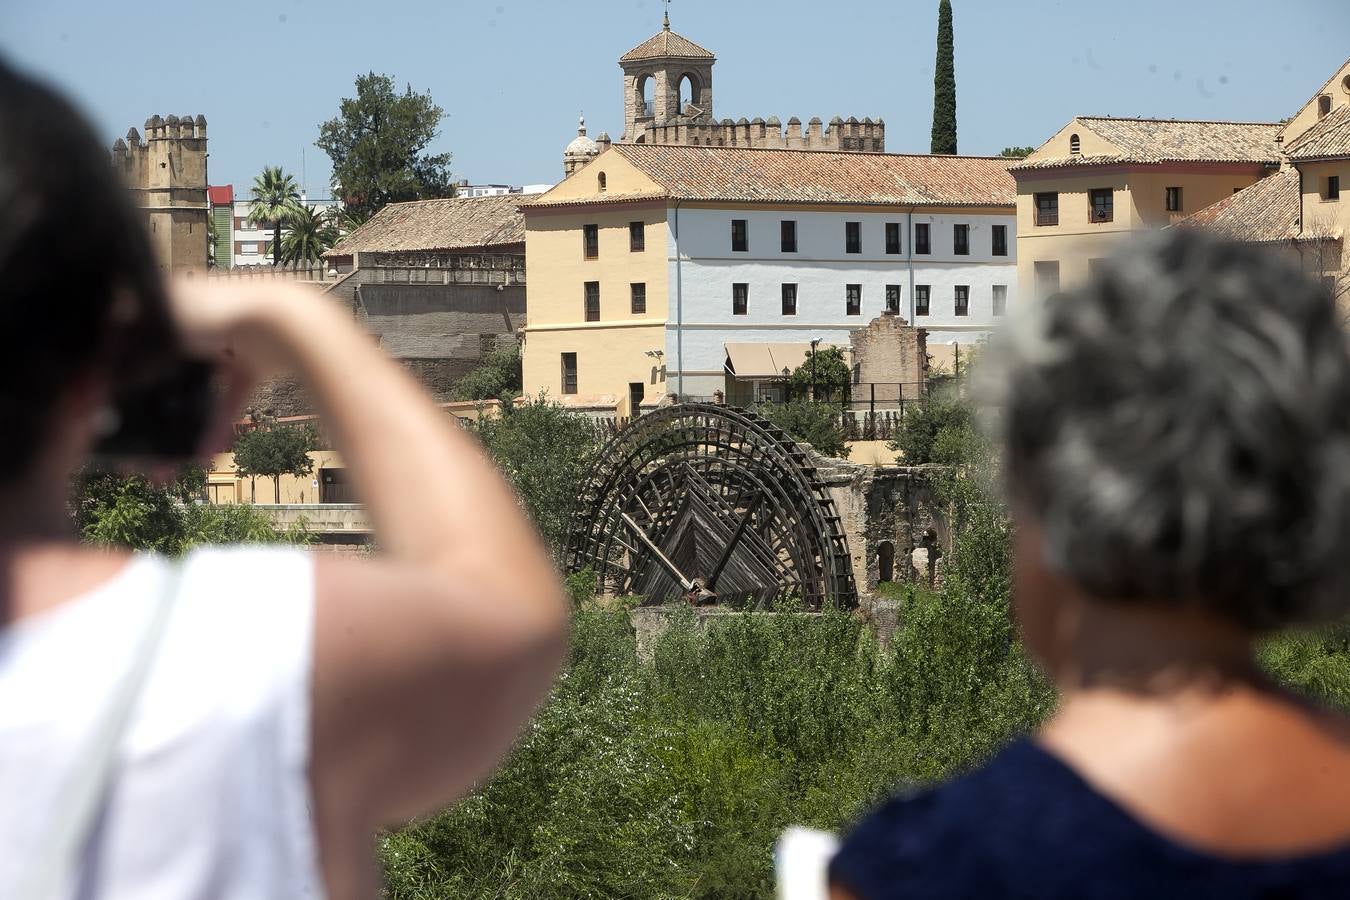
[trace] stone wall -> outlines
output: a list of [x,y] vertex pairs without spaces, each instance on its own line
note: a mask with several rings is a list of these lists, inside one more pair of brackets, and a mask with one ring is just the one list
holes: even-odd
[[801,120],[795,117],[789,119],[785,128],[775,116],[765,120],[758,117],[752,120],[712,119],[640,120],[634,124],[635,133],[630,141],[652,144],[677,144],[703,146],[877,152],[885,152],[885,121],[879,120],[834,117],[826,128],[820,118],[811,118],[804,130]]
[[912,566],[914,551],[945,546],[948,531],[946,519],[935,504],[927,479],[933,467],[882,467],[850,463],[844,460],[819,459],[819,474],[829,489],[849,545],[858,595],[865,601],[875,597],[881,575],[882,544],[890,544],[891,581],[906,581],[925,577]]
[[899,315],[885,314],[869,322],[867,327],[851,331],[850,338],[854,363],[858,370],[857,382],[865,384],[922,384],[927,376],[927,330],[911,326]]

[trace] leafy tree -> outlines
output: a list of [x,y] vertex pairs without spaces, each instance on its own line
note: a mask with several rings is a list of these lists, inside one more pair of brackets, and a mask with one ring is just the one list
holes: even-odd
[[954,45],[951,0],[940,0],[934,87],[934,107],[931,137],[931,154],[957,154],[956,84],[954,66]]
[[523,383],[521,352],[518,345],[514,345],[483,354],[475,368],[456,382],[451,391],[453,399],[469,401],[499,400],[509,402],[520,395]]
[[355,210],[338,204],[329,210],[329,223],[336,231],[339,237],[344,237],[363,225],[369,220],[371,214],[365,211]]
[[1031,146],[1015,146],[1006,147],[1000,152],[1001,157],[1021,159],[1030,155],[1036,149]]
[[498,417],[483,415],[475,427],[483,446],[521,498],[523,506],[556,556],[560,558],[566,542],[571,512],[576,496],[579,481],[599,446],[599,436],[592,422],[584,416],[548,401],[542,394],[520,405],[504,404]]
[[240,436],[233,449],[236,472],[242,476],[260,476],[272,478],[274,485],[274,503],[280,503],[279,480],[282,475],[305,476],[313,470],[313,461],[308,454],[317,447],[317,435],[312,427],[295,428],[266,423]]
[[320,262],[324,253],[338,241],[338,233],[327,215],[301,205],[289,221],[287,230],[281,239],[280,261],[291,264]]
[[788,433],[793,439],[808,444],[823,455],[838,458],[846,458],[849,453],[838,407],[828,403],[803,401],[783,404],[762,404],[758,410],[762,416]]
[[392,77],[371,72],[356,79],[356,98],[343,98],[338,116],[322,124],[316,145],[328,154],[333,164],[332,185],[336,195],[356,214],[369,215],[391,202],[453,196],[453,183],[449,169],[450,153],[429,154],[424,151],[438,135],[444,112],[427,93],[415,93],[409,84],[403,93],[397,94]]
[[168,486],[157,486],[140,475],[125,475],[89,470],[77,480],[73,512],[76,525],[83,539],[90,543],[177,555],[204,544],[250,543],[308,543],[309,536],[302,527],[279,532],[262,511],[248,505],[213,505],[202,502],[206,474],[200,468],[190,467]]
[[939,392],[931,395],[926,402],[914,405],[907,409],[896,439],[889,444],[891,449],[902,453],[906,463],[912,465],[935,463],[951,465],[964,464],[970,448],[979,445],[970,407],[948,392]]
[[279,264],[281,257],[281,234],[283,226],[289,225],[300,213],[302,209],[299,190],[294,178],[279,167],[264,167],[262,174],[256,176],[250,191],[251,206],[247,221],[251,224],[261,227],[270,226],[273,230],[273,237],[270,244],[274,266]]
[[837,347],[826,347],[808,355],[807,359],[793,371],[787,380],[792,396],[809,397],[815,395],[827,394],[832,396],[845,389],[851,382],[852,374],[841,349]]

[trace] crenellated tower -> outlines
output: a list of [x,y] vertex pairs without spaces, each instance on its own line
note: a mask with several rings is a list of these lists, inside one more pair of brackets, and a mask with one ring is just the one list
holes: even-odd
[[716,55],[671,29],[668,12],[661,31],[623,55],[618,62],[623,71],[625,124],[622,142],[870,152],[885,152],[884,120],[833,117],[827,126],[818,118],[812,118],[804,129],[801,120],[793,116],[785,127],[777,117],[733,120],[727,117],[717,121],[713,114],[713,71]]
[[133,127],[113,143],[111,158],[114,169],[120,173],[131,192],[134,205],[141,211],[162,271],[169,273],[205,270],[207,265],[209,204],[207,194],[207,123],[204,116],[155,115],[144,122],[145,138]]

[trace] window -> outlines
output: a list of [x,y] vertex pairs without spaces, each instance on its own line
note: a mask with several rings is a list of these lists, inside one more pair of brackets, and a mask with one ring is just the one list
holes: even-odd
[[925,223],[915,224],[914,245],[914,253],[922,255],[931,253],[930,239],[930,225]]
[[646,287],[645,283],[631,283],[631,313],[635,315],[646,314]]
[[928,316],[930,313],[930,285],[914,285],[914,294],[915,316]]
[[1089,190],[1090,212],[1090,221],[1096,223],[1111,222],[1113,218],[1113,191],[1108,188],[1103,189],[1093,189]]
[[600,287],[599,282],[585,282],[584,292],[585,321],[591,322],[600,321]]
[[782,220],[780,224],[781,252],[786,253],[793,253],[797,252],[797,223],[793,220]]
[[859,284],[848,284],[846,287],[846,314],[850,316],[856,316],[861,314],[861,306],[862,286]]
[[969,255],[969,224],[955,224],[953,227],[953,246],[955,255]]
[[585,259],[594,259],[598,258],[598,225],[593,224],[583,225],[583,233],[584,255]]
[[561,394],[568,395],[577,393],[577,356],[575,352],[561,354]]
[[797,312],[797,293],[798,285],[795,283],[782,283],[782,315],[787,316],[795,316]]
[[885,224],[885,253],[889,255],[897,255],[901,253],[901,234],[900,223],[889,222]]
[[1070,137],[1070,155],[1076,157],[1081,155],[1081,142],[1078,134],[1072,134]]
[[1167,212],[1177,212],[1182,210],[1182,188],[1178,186],[1165,188],[1165,207]]
[[604,194],[607,190],[607,180],[605,172],[599,172],[597,179],[598,191]]
[[748,283],[735,283],[732,285],[733,301],[732,311],[733,315],[746,315],[748,311]]
[[1330,113],[1332,100],[1331,96],[1325,94],[1318,97],[1318,118],[1320,119]]
[[969,316],[969,286],[963,285],[957,285],[954,289],[955,311],[955,316]]
[[1327,176],[1325,194],[1324,196],[1326,200],[1339,200],[1340,191],[1339,176]]
[[1039,296],[1043,297],[1058,292],[1060,283],[1059,261],[1054,261],[1038,261],[1034,263],[1034,271],[1035,287]]
[[645,223],[639,222],[629,222],[630,244],[630,252],[641,252],[645,251]]
[[857,222],[845,222],[846,238],[846,253],[853,254],[858,254],[862,252],[861,229],[861,223]]
[[901,289],[900,285],[886,285],[885,292],[885,311],[890,314],[899,314],[900,308]]
[[992,311],[994,316],[1004,316],[1006,312],[1007,286],[995,284],[992,290]]
[[748,252],[748,220],[740,219],[733,219],[731,222],[731,230],[732,252]]
[[1035,225],[1040,226],[1052,226],[1058,224],[1058,194],[1054,192],[1035,194],[1036,214]]
[[1008,256],[1007,231],[1007,225],[992,225],[992,249],[991,251],[993,256]]

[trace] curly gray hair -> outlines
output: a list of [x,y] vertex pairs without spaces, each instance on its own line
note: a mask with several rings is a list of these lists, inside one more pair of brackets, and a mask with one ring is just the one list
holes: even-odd
[[1203,609],[1254,630],[1328,620],[1350,612],[1350,358],[1330,294],[1283,259],[1253,248],[1224,243],[1190,229],[1172,229],[1147,238],[1102,267],[1086,285],[1036,303],[991,354],[1007,454],[1007,475],[1013,499],[1036,519],[1043,532],[1045,562],[1092,594],[1112,601],[1161,603]]

